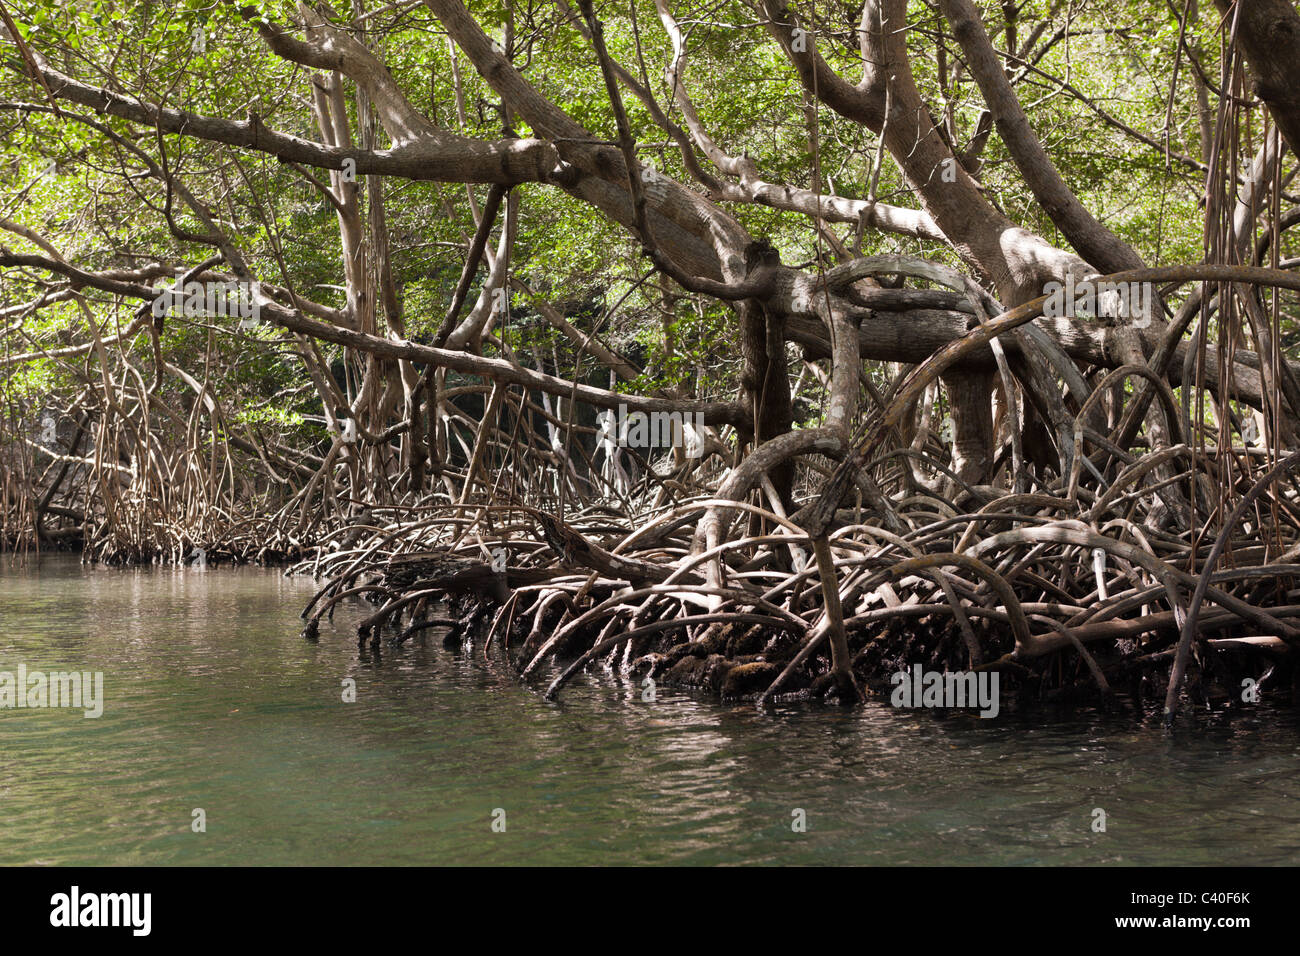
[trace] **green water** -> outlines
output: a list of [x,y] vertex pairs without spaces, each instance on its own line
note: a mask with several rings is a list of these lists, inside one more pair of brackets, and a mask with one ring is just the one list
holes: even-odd
[[[248,567],[205,571],[89,569],[60,556],[30,568],[0,568],[0,670],[75,669],[104,672],[105,710],[97,721],[72,710],[0,709],[0,864],[550,864],[631,863],[1084,864],[1273,864],[1300,862],[1300,715],[1268,706],[1234,718],[1193,716],[1173,736],[1125,717],[936,717],[872,702],[852,712],[790,704],[764,716],[750,705],[720,706],[661,689],[656,703],[642,703],[639,688],[606,677],[574,680],[556,705],[520,684],[500,662],[443,646],[437,636],[377,655],[357,650],[352,628],[370,606],[343,607],[313,645],[300,638],[298,615],[314,583]],[[344,678],[356,679],[357,702],[342,702]],[[1107,813],[1106,833],[1091,830],[1097,806]],[[191,831],[195,808],[206,813],[206,832]],[[505,833],[491,829],[496,809],[504,810]],[[796,809],[806,816],[806,832],[793,831]]]

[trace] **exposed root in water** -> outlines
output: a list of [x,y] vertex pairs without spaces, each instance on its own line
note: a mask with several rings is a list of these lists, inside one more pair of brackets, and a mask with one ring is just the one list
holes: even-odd
[[[1062,699],[1090,703],[1109,701],[1116,690],[1137,699],[1163,699],[1176,678],[1184,699],[1219,708],[1242,702],[1242,686],[1292,696],[1298,689],[1293,657],[1300,614],[1295,526],[1269,528],[1269,539],[1286,534],[1279,547],[1261,545],[1256,527],[1222,539],[1234,566],[1211,566],[1213,541],[1193,544],[1134,511],[1138,496],[1105,513],[1053,493],[999,494],[978,488],[962,510],[934,495],[916,495],[893,509],[901,528],[887,531],[856,510],[839,510],[827,535],[852,680],[836,674],[822,590],[807,536],[754,505],[744,510],[767,519],[775,533],[738,537],[715,549],[692,548],[691,534],[720,502],[702,497],[625,522],[593,508],[561,520],[526,507],[481,509],[470,541],[458,507],[433,507],[409,536],[390,529],[352,551],[320,555],[308,565],[326,581],[304,613],[310,635],[344,597],[361,596],[378,606],[359,627],[360,640],[401,642],[427,627],[451,626],[453,640],[468,638],[504,650],[522,677],[554,699],[575,673],[592,668],[634,679],[693,689],[727,700],[767,701],[793,695],[852,702],[861,690],[888,694],[891,675],[919,664],[929,671],[997,669],[1007,699]],[[1181,675],[1175,664],[1189,620],[1195,627]],[[1294,513],[1294,491],[1278,499],[1281,512]],[[446,600],[451,612],[432,614]]]

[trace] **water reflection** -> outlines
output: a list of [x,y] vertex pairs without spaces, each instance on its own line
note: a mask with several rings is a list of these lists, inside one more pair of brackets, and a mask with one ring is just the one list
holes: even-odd
[[[852,712],[792,705],[766,716],[747,706],[720,707],[661,689],[655,704],[642,703],[637,687],[607,678],[574,680],[559,703],[547,703],[497,662],[443,648],[436,634],[378,654],[358,654],[352,628],[369,607],[342,607],[314,644],[300,639],[298,614],[314,584],[261,570],[82,569],[73,559],[46,559],[39,569],[0,569],[0,668],[69,666],[105,671],[105,715],[96,722],[65,711],[0,711],[0,862],[7,863],[925,863],[1293,863],[1300,859],[1300,811],[1296,799],[1300,743],[1295,712],[1270,711],[1202,722],[1172,737],[1123,717],[944,719],[874,703]],[[1107,810],[1107,833],[1090,831],[1093,807]],[[206,811],[207,833],[190,832],[191,811]],[[344,678],[356,680],[357,702],[342,703]],[[506,833],[489,828],[495,808],[506,810]],[[794,810],[806,811],[808,832],[790,830]]]

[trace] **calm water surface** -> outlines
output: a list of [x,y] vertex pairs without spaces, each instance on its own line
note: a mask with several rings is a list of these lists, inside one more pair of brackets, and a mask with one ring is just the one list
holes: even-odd
[[[47,557],[36,567],[0,566],[0,668],[101,670],[104,674],[105,714],[96,721],[71,710],[0,710],[0,864],[570,864],[615,863],[1199,864],[1300,862],[1300,721],[1295,711],[1264,706],[1248,716],[1186,719],[1174,735],[1121,716],[934,718],[872,702],[853,712],[796,704],[763,716],[750,705],[720,706],[661,689],[657,703],[642,703],[639,688],[605,678],[575,679],[555,705],[521,684],[497,661],[443,646],[437,636],[377,655],[358,653],[352,628],[370,606],[342,607],[314,645],[301,639],[299,614],[315,584],[264,570],[86,569],[73,558]],[[1108,814],[1106,833],[1090,830],[1095,806]],[[193,809],[206,811],[207,832],[190,832]],[[343,679],[356,679],[357,702],[341,701]],[[806,811],[807,832],[791,832],[793,810]],[[505,809],[506,833],[490,829],[496,808]]]

